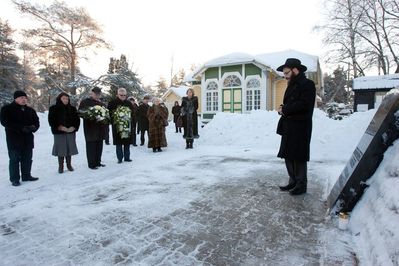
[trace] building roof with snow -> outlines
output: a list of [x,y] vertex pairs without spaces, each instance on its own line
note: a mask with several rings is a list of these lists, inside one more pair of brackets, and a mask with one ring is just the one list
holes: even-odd
[[294,50],[293,49],[272,53],[268,53],[256,55],[252,55],[244,53],[233,53],[229,54],[210,60],[206,62],[201,66],[196,69],[185,77],[185,82],[190,82],[196,79],[197,76],[202,73],[208,68],[222,66],[235,65],[239,64],[252,63],[259,66],[263,69],[267,69],[274,72],[278,73],[277,68],[284,63],[287,58],[295,58],[300,59],[303,65],[307,66],[309,72],[317,72],[319,63],[319,60],[317,56],[307,54]]
[[165,99],[169,94],[173,93],[180,97],[182,97],[186,96],[186,93],[189,88],[190,87],[184,86],[180,86],[178,87],[170,87],[167,91],[163,96],[162,98]]
[[399,74],[392,74],[388,75],[372,76],[361,77],[355,78],[353,82],[353,90],[361,90],[382,89],[391,89],[396,87],[399,86]]

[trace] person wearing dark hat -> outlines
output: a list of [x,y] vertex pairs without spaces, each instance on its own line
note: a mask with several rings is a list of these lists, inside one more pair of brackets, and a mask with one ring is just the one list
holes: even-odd
[[[86,143],[86,154],[89,168],[94,170],[100,167],[104,167],[105,165],[101,163],[101,160],[103,148],[103,142],[106,137],[106,132],[108,125],[101,122],[91,120],[87,119],[83,119],[83,124],[84,132]],[[94,87],[90,93],[90,97],[83,100],[82,101],[79,106],[79,110],[82,111],[94,106],[100,106],[105,107],[105,104],[101,102],[100,98],[101,96],[101,89],[98,87]]]
[[288,58],[284,64],[277,68],[277,71],[283,72],[284,77],[289,82],[283,98],[283,103],[277,110],[281,116],[277,128],[277,134],[281,135],[281,142],[279,151],[277,157],[284,158],[289,178],[289,183],[285,186],[280,186],[281,191],[289,191],[291,195],[298,195],[306,193],[307,189],[307,163],[310,157],[310,144],[312,129],[312,118],[315,102],[316,91],[314,82],[307,78],[304,73],[308,68],[303,65],[299,59],[293,58]]
[[10,180],[13,186],[20,186],[20,178],[23,181],[35,181],[39,179],[31,176],[32,159],[34,144],[34,137],[33,133],[37,131],[40,125],[38,116],[35,110],[27,105],[28,98],[26,92],[18,90],[14,94],[14,101],[10,104],[6,105],[2,108],[0,116],[1,118],[1,123],[5,128],[7,145],[9,157],[9,170]]
[[136,138],[137,126],[137,118],[138,106],[134,97],[130,96],[128,99],[132,104],[134,112],[133,113],[132,130],[131,139],[132,137],[132,144],[133,146],[137,146]]

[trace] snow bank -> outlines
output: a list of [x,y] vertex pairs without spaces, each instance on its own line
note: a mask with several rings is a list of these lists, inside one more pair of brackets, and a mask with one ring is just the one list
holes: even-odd
[[350,224],[350,228],[353,234],[361,262],[365,262],[364,265],[399,265],[399,195],[398,191],[399,185],[399,142],[398,140],[384,153],[384,159],[375,174],[367,182],[370,187],[366,191],[362,198],[356,206],[351,215]]

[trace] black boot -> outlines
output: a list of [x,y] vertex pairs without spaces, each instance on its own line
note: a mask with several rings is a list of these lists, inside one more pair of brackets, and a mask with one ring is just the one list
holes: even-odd
[[307,182],[297,182],[296,186],[291,190],[290,189],[290,194],[293,195],[300,195],[306,193],[307,189]]
[[154,153],[158,151],[157,150],[156,148],[153,148],[153,151]]
[[58,156],[58,162],[59,166],[58,169],[58,173],[61,173],[59,174],[63,173],[64,169],[64,157],[60,156]]
[[279,186],[280,190],[285,191],[287,191],[293,189],[295,187],[296,183],[295,179],[294,179],[290,177],[289,180],[289,181],[288,185],[284,186]]
[[67,169],[70,171],[74,171],[74,169],[71,164],[71,156],[66,156],[66,161]]

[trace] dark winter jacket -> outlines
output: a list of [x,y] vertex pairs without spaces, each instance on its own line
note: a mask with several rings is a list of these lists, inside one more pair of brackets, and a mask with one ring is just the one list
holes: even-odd
[[15,150],[34,149],[34,137],[33,133],[37,131],[40,125],[38,117],[36,111],[32,108],[25,105],[21,106],[14,101],[10,104],[4,106],[1,111],[1,124],[5,127],[7,146],[9,150]]
[[[70,104],[64,105],[58,98],[56,104],[50,107],[48,115],[48,120],[51,130],[53,134],[69,134],[66,132],[58,130],[58,126],[63,126],[68,128],[70,127],[74,127],[76,132],[78,131],[80,124],[80,120],[76,108]],[[72,131],[68,133],[73,133]]]
[[199,137],[198,132],[198,119],[197,115],[198,103],[198,99],[195,95],[191,98],[185,97],[182,98],[181,112],[184,131],[183,137],[187,139],[197,138]]
[[300,73],[288,86],[284,95],[282,110],[283,115],[281,117],[278,124],[277,133],[282,135],[280,149],[278,153],[278,157],[294,160],[303,161],[309,161],[310,153],[310,144],[312,129],[312,117],[314,108],[316,91],[314,82],[306,78],[304,74]]
[[149,122],[147,116],[148,110],[150,105],[143,103],[139,105],[138,110],[137,116],[138,124],[140,130],[148,130],[149,128]]
[[177,123],[181,113],[181,106],[177,105],[176,105],[172,107],[173,121],[175,123]]
[[[122,139],[120,135],[117,131],[116,129],[115,122],[113,119],[113,114],[118,107],[121,106],[125,106],[129,108],[131,112],[130,124],[131,123],[133,123],[134,117],[134,109],[132,104],[130,101],[126,100],[123,101],[118,98],[109,102],[108,107],[108,108],[110,112],[112,128],[113,140],[113,144],[116,145],[125,145],[132,144],[132,139],[131,137]],[[133,133],[131,131],[130,135]]]
[[[98,122],[86,119],[83,119],[83,125],[85,138],[87,142],[100,141],[104,140],[106,137],[108,128],[108,124],[105,124],[101,122]],[[79,110],[85,110],[89,108],[90,107],[98,105],[105,107],[105,106],[101,101],[97,101],[91,98],[87,98],[83,100],[82,101],[79,106]]]

